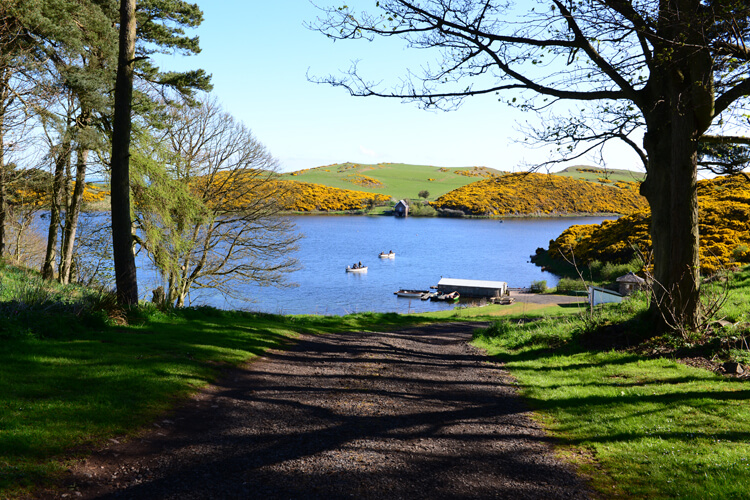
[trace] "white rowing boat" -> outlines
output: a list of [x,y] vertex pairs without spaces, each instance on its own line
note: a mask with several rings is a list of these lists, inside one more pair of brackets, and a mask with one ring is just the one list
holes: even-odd
[[421,298],[425,294],[430,293],[425,290],[403,290],[403,289],[393,293],[399,297],[412,298]]

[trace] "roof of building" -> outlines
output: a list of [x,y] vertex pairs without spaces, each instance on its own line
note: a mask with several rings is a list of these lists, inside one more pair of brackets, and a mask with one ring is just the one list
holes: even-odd
[[634,283],[645,284],[645,280],[642,278],[636,275],[632,272],[629,273],[616,279],[616,282]]
[[503,288],[507,287],[507,282],[495,281],[473,280],[463,279],[441,278],[437,286],[473,287],[478,288]]

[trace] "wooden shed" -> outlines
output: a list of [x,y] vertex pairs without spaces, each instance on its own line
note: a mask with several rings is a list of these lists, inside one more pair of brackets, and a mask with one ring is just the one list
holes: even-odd
[[407,200],[401,199],[394,207],[394,215],[398,217],[407,217],[409,210],[409,205]]
[[462,297],[499,297],[507,294],[508,290],[507,283],[500,281],[490,281],[461,279],[441,278],[437,286],[438,293],[449,293],[455,291],[459,292]]

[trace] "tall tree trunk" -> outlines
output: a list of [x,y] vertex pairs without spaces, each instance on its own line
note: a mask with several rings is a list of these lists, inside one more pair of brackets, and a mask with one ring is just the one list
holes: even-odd
[[77,231],[78,222],[85,186],[86,170],[89,151],[80,145],[77,152],[76,175],[76,179],[72,195],[70,196],[69,203],[66,209],[66,218],[61,253],[61,262],[60,266],[59,279],[61,283],[66,284],[71,281],[71,275],[74,245]]
[[42,277],[49,280],[53,279],[55,275],[56,250],[59,233],[61,217],[61,198],[64,180],[64,175],[66,170],[66,166],[70,161],[71,154],[70,149],[71,145],[69,141],[65,141],[60,147],[55,160],[55,169],[53,181],[52,191],[50,199],[50,218],[48,230],[48,238],[44,262],[41,269]]
[[703,34],[683,19],[686,14],[697,11],[696,0],[676,0],[673,4],[666,2],[661,8],[673,10],[668,17],[663,12],[661,17],[675,23],[667,27],[667,39],[673,40],[684,39],[684,44],[658,47],[654,59],[660,62],[650,78],[647,90],[650,94],[645,115],[648,132],[644,138],[644,145],[649,157],[646,179],[641,186],[641,192],[648,200],[652,212],[651,233],[654,255],[654,282],[651,310],[659,330],[693,330],[700,324],[699,278],[699,213],[697,193],[697,153],[698,141],[712,121],[714,110],[713,67],[710,53],[706,50],[698,51]]
[[8,209],[6,191],[6,169],[4,161],[3,121],[2,118],[2,114],[0,114],[0,259],[5,255],[7,243],[6,242],[6,217]]
[[173,270],[169,272],[168,286],[168,290],[166,300],[166,304],[169,304],[170,306],[174,306],[177,299],[177,284],[178,280],[177,275]]
[[[21,262],[24,248],[24,236],[34,220],[34,214],[37,212],[33,210],[24,210],[20,217],[20,219],[15,236],[14,249],[14,262]],[[10,213],[11,217],[13,213],[11,209]]]
[[111,209],[114,267],[118,302],[122,305],[136,305],[138,300],[137,274],[133,249],[129,172],[129,153],[131,129],[131,109],[136,29],[135,0],[121,0],[120,9],[119,55],[115,95],[111,164]]
[[6,185],[7,177],[4,152],[5,150],[4,138],[5,126],[5,106],[7,101],[8,87],[8,83],[7,70],[0,67],[0,259],[6,254],[7,238],[6,228],[7,224],[7,210],[8,210]]
[[651,209],[651,236],[653,245],[654,271],[653,297],[651,309],[658,332],[682,328],[693,329],[698,325],[699,271],[699,250],[697,183],[696,168],[692,165],[695,158],[695,146],[686,127],[678,123],[672,123],[671,141],[660,141],[649,150],[649,163],[658,162],[662,166],[650,169],[642,188],[642,194],[648,199]]

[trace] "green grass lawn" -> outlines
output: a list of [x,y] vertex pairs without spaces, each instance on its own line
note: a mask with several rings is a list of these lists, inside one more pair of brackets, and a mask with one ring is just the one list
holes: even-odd
[[[525,322],[505,320],[476,336],[475,343],[500,359],[518,381],[521,393],[557,441],[561,454],[579,465],[581,471],[591,478],[592,484],[605,498],[720,498],[724,499],[747,498],[750,479],[750,382],[728,378],[663,357],[651,358],[633,353],[613,350],[597,351],[581,347],[579,341],[585,334],[604,335],[608,330],[587,330],[585,322],[572,316]],[[631,305],[609,307],[615,322],[623,321],[622,307],[638,307]],[[624,315],[631,318],[639,311],[630,310]]]
[[[401,164],[397,163],[386,163],[374,165],[345,163],[319,167],[298,172],[294,175],[291,173],[283,174],[282,178],[286,179],[319,184],[339,188],[363,191],[388,195],[397,200],[405,198],[417,199],[420,191],[427,190],[430,195],[427,199],[431,201],[448,192],[463,186],[482,179],[482,177],[473,177],[455,174],[456,171],[474,169],[470,167],[452,168],[447,169],[435,166]],[[382,182],[384,186],[376,187],[364,187],[354,184],[347,179],[355,175],[364,175]],[[497,173],[501,172],[489,169]]]
[[0,467],[0,498],[21,488],[43,484],[62,470],[60,461],[73,449],[83,449],[105,439],[131,431],[150,422],[192,392],[216,378],[218,366],[243,362],[271,347],[280,347],[294,332],[286,328],[283,321],[238,314],[210,316],[187,311],[179,315],[156,315],[138,326],[124,327],[83,328],[63,338],[37,338],[33,335],[14,339],[3,339],[3,349],[0,353]]

